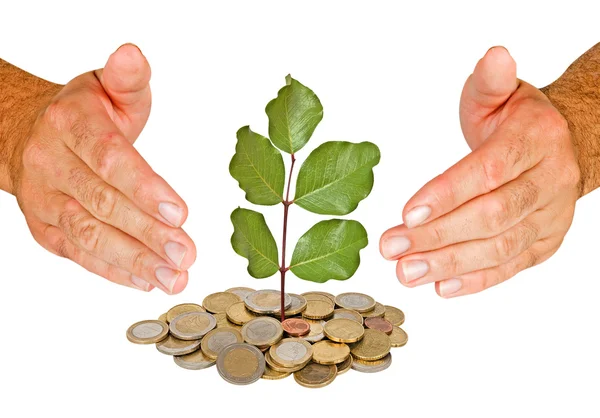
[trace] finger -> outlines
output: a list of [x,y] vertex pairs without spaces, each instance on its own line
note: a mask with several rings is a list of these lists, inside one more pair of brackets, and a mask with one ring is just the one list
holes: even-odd
[[151,70],[148,62],[138,47],[132,44],[124,44],[110,56],[104,68],[96,71],[95,73],[111,101],[114,108],[116,124],[129,140],[133,143],[139,135],[146,123],[150,113],[151,103],[151,92],[149,83],[151,75]]
[[489,288],[505,281],[511,278],[521,271],[539,264],[551,257],[558,249],[563,239],[547,239],[538,241],[534,245],[517,257],[505,264],[489,269],[482,270],[466,274],[457,278],[453,278],[436,283],[436,291],[441,297],[448,298],[466,295],[476,293]]

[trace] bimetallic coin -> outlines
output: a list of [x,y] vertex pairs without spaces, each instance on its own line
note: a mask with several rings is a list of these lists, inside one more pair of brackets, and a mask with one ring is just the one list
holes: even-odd
[[169,327],[171,334],[177,338],[184,340],[199,340],[216,326],[216,319],[211,314],[204,312],[187,312],[176,317],[170,322]]
[[324,339],[325,338],[324,331],[324,327],[322,323],[323,321],[307,321],[310,325],[310,330],[309,334],[301,338],[310,343],[315,343]]
[[164,322],[168,324],[167,317],[167,313],[164,313],[159,316],[158,320]]
[[301,365],[305,365],[311,360],[313,352],[313,348],[310,343],[298,338],[286,338],[271,347],[269,351],[270,357],[277,365],[288,368],[292,368]]
[[228,320],[226,314],[224,313],[220,313],[222,314],[213,314],[213,315],[217,321],[217,323],[216,328],[220,328],[227,327],[237,329],[238,331],[241,330],[242,326],[233,323]]
[[205,309],[209,312],[214,313],[225,313],[228,307],[233,304],[242,301],[241,297],[233,293],[225,292],[218,292],[207,296],[204,300],[202,304]]
[[363,325],[364,319],[363,321],[363,316],[359,313],[353,310],[341,308],[337,308],[339,309],[335,309],[333,315],[332,319],[335,319],[344,318],[353,320]]
[[[248,309],[253,312],[260,314],[273,314],[281,312],[281,292],[274,290],[259,290],[252,293],[247,296],[244,301]],[[291,297],[286,293],[284,296],[284,306],[286,310],[290,308],[292,303]]]
[[367,361],[356,359],[354,359],[351,368],[359,372],[368,373],[373,373],[380,372],[389,368],[392,363],[392,357],[391,352],[382,359],[374,361]]
[[305,387],[312,388],[320,388],[328,385],[335,380],[337,373],[337,367],[334,365],[325,365],[314,363],[309,363],[306,367],[294,373],[294,378],[297,383]]
[[226,292],[233,293],[240,297],[243,301],[247,295],[256,291],[257,290],[246,287],[235,287],[233,288],[227,289]]
[[201,350],[197,350],[189,354],[178,356],[174,356],[174,362],[179,366],[186,369],[193,370],[199,370],[207,368],[212,366],[216,364],[216,360],[207,357]]
[[173,307],[167,312],[167,323],[169,323],[176,317],[184,313],[191,312],[205,312],[205,309],[201,306],[197,304],[191,303],[183,303],[185,304],[180,304]]
[[388,335],[392,334],[393,326],[390,322],[383,318],[379,317],[370,317],[365,319],[365,327],[381,331]]
[[351,345],[351,352],[355,359],[369,361],[373,361],[381,359],[389,353],[391,348],[391,344],[390,337],[386,334],[380,331],[372,329],[365,329],[365,333],[363,339],[360,341]]
[[153,344],[165,339],[168,336],[169,328],[165,322],[157,320],[144,320],[136,323],[129,327],[126,333],[127,338],[130,342],[138,344]]
[[309,323],[305,320],[297,318],[289,318],[284,321],[281,324],[285,332],[289,335],[293,337],[300,337],[309,334],[311,327]]
[[376,302],[376,304],[373,310],[366,312],[365,312],[361,314],[364,318],[377,317],[384,317],[386,309],[385,306],[378,302]]
[[251,345],[243,343],[229,345],[224,348],[219,355],[217,361],[217,370],[222,378],[232,384],[243,385],[254,383],[261,378],[265,371],[265,359],[263,354],[255,347]]
[[201,350],[208,358],[216,360],[220,352],[226,347],[232,344],[244,342],[240,332],[232,328],[221,328],[219,329],[214,329],[204,336],[201,342]]
[[302,313],[303,317],[310,319],[324,319],[329,317],[333,314],[334,306],[328,302],[324,301],[314,300],[308,300],[306,309]]
[[331,304],[335,305],[335,296],[332,295],[324,292],[307,292],[302,294],[302,295],[307,301],[310,300],[316,300],[328,302],[331,302]]
[[233,323],[239,325],[243,325],[257,317],[257,315],[251,311],[247,310],[244,302],[238,302],[229,306],[226,311],[226,315],[228,320]]
[[338,306],[342,308],[354,310],[360,313],[368,312],[374,309],[376,304],[375,300],[371,297],[367,295],[359,293],[344,293],[336,296],[335,302]]
[[338,370],[337,374],[338,376],[345,373],[349,370],[351,369],[353,362],[353,356],[350,355],[345,361],[341,363],[336,365]]
[[391,346],[395,348],[405,346],[408,340],[408,336],[406,332],[402,329],[398,327],[395,326],[390,336]]
[[291,375],[291,373],[289,372],[280,372],[276,371],[273,369],[267,364],[265,368],[265,371],[261,378],[267,380],[278,380],[283,379]]
[[336,319],[332,319],[325,324],[324,329],[325,336],[332,341],[342,343],[353,343],[361,340],[364,335],[364,330],[363,326],[354,320],[343,318]]
[[247,323],[243,326],[241,332],[244,339],[247,343],[257,346],[270,346],[280,341],[283,335],[283,329],[279,321],[270,317],[259,317]]
[[386,319],[395,326],[400,326],[404,323],[405,319],[405,314],[399,309],[392,306],[386,305],[385,308],[386,309],[384,317]]
[[270,351],[266,351],[264,355],[265,355],[265,359],[266,363],[269,367],[275,371],[282,373],[293,373],[299,370],[300,370],[306,366],[306,363],[290,368],[281,366],[275,362],[272,358],[270,354]]
[[313,362],[325,365],[339,364],[346,360],[350,354],[350,350],[349,346],[343,343],[337,343],[325,340],[316,343],[312,346],[313,350]]
[[167,338],[155,344],[158,351],[164,354],[176,356],[181,355],[185,355],[197,351],[200,347],[200,341],[198,340],[189,341],[181,340],[169,335]]
[[287,293],[290,297],[292,302],[290,307],[285,311],[285,316],[288,317],[300,314],[306,309],[307,301],[303,296],[291,293]]

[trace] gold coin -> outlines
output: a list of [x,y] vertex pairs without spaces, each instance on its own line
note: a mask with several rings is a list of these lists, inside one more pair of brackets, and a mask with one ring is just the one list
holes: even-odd
[[291,293],[288,293],[292,301],[291,305],[285,312],[285,317],[289,317],[297,315],[303,312],[306,308],[307,304],[307,300],[303,296]]
[[385,313],[384,318],[394,325],[396,326],[400,326],[404,323],[405,319],[405,314],[399,309],[392,306],[385,305],[385,309],[386,309]]
[[310,331],[308,335],[301,337],[304,340],[311,343],[315,343],[324,339],[325,338],[324,331],[324,321],[308,320],[307,321],[310,325]]
[[383,332],[371,329],[366,329],[362,340],[351,345],[351,352],[354,357],[360,360],[371,361],[382,359],[390,352],[391,346],[390,337]]
[[337,296],[335,300],[336,305],[342,308],[354,310],[360,313],[368,312],[374,309],[376,304],[375,300],[371,297],[367,295],[360,293],[344,293]]
[[302,294],[302,295],[307,301],[312,300],[316,300],[320,301],[329,302],[334,305],[335,303],[335,297],[332,295],[321,292],[307,292]]
[[217,360],[217,368],[218,372],[223,379],[233,384],[243,385],[250,384],[260,379],[264,373],[265,367],[265,359],[262,353],[255,347],[251,345],[243,343],[237,343],[225,347],[221,352]]
[[353,320],[361,324],[361,326],[364,322],[363,316],[359,313],[353,310],[341,308],[337,308],[339,309],[335,309],[333,315],[332,319],[344,318]]
[[338,369],[337,375],[340,375],[345,373],[352,368],[353,362],[353,356],[350,355],[345,361],[337,365],[337,371]]
[[167,313],[164,313],[159,316],[158,320],[163,322],[168,323],[167,318]]
[[269,346],[281,341],[283,334],[283,329],[279,321],[270,317],[258,317],[243,325],[241,332],[244,339],[247,343],[257,346]]
[[227,327],[231,328],[236,329],[239,331],[241,330],[242,326],[235,324],[231,322],[227,319],[226,313],[221,313],[219,314],[213,314],[213,315],[217,321],[216,329],[217,328],[222,328]]
[[129,327],[126,333],[127,338],[130,342],[138,344],[153,344],[165,339],[168,336],[169,328],[165,322],[157,320],[144,320],[136,323]]
[[386,310],[385,306],[378,302],[376,302],[376,304],[373,310],[366,312],[365,312],[361,314],[364,318],[379,317],[384,317]]
[[176,356],[189,354],[199,349],[200,347],[200,341],[198,340],[189,341],[181,340],[169,335],[167,338],[155,344],[158,351],[164,354]]
[[310,343],[300,338],[287,338],[270,347],[269,353],[272,360],[281,367],[291,368],[306,364],[312,359],[313,349]]
[[185,304],[180,304],[173,307],[167,312],[167,323],[169,323],[176,317],[184,313],[191,312],[205,312],[205,310],[202,306],[192,303],[183,303]]
[[314,300],[308,300],[306,309],[302,313],[303,317],[310,319],[323,319],[328,317],[332,315],[334,310],[334,306],[328,302],[324,301]]
[[335,342],[344,343],[355,343],[363,338],[365,330],[363,326],[354,320],[343,318],[333,319],[327,322],[324,327],[324,333],[326,337]]
[[225,292],[233,293],[240,297],[243,301],[247,295],[256,291],[257,290],[246,287],[236,287],[228,289]]
[[186,369],[193,370],[199,370],[207,368],[215,365],[216,361],[205,356],[202,350],[197,350],[192,353],[178,356],[173,356],[175,363],[179,366]]
[[392,360],[392,354],[390,353],[382,359],[374,361],[367,361],[356,359],[353,360],[352,369],[364,373],[375,373],[383,371],[390,367]]
[[294,373],[294,378],[297,383],[305,387],[312,388],[322,388],[334,381],[337,375],[337,367],[334,365],[325,365],[314,363],[309,363],[306,367]]
[[174,318],[169,325],[169,330],[172,335],[182,340],[196,340],[200,339],[210,331],[216,327],[216,319],[211,314],[204,312],[187,312]]
[[275,362],[273,360],[271,356],[269,351],[265,351],[265,360],[268,366],[272,368],[275,371],[282,373],[292,373],[297,371],[300,370],[305,367],[307,363],[301,364],[297,366],[288,368],[289,367],[284,367],[279,365]]
[[237,295],[233,293],[225,292],[218,292],[207,296],[204,300],[202,304],[205,309],[209,312],[214,313],[225,313],[228,307],[233,304],[243,300]]
[[408,340],[408,336],[404,330],[398,327],[394,326],[392,333],[389,337],[391,342],[391,346],[396,348],[404,346],[407,342]]
[[201,343],[201,351],[209,358],[215,360],[217,359],[220,352],[226,347],[232,344],[244,342],[240,332],[232,328],[221,328],[219,329],[214,329],[203,337]]
[[315,343],[313,346],[313,362],[325,365],[329,365],[341,363],[347,359],[350,354],[350,350],[349,346],[343,343],[337,343],[325,340]]
[[243,325],[257,317],[257,315],[250,311],[246,309],[246,306],[244,302],[236,302],[228,307],[226,311],[226,315],[228,320],[233,323],[239,325]]
[[289,372],[280,372],[276,371],[273,369],[267,364],[265,368],[265,371],[261,378],[267,380],[279,380],[287,377],[291,375],[291,373]]

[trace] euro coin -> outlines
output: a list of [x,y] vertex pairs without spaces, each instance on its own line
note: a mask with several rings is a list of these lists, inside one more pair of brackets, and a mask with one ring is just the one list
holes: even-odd
[[308,388],[321,388],[326,386],[333,382],[337,375],[337,367],[334,365],[325,365],[314,363],[309,363],[306,367],[294,373],[294,378],[297,383]]
[[322,323],[323,321],[307,321],[310,325],[310,332],[306,335],[301,338],[306,341],[311,343],[315,343],[324,339],[325,338],[324,331],[324,327]]
[[334,305],[335,305],[335,297],[332,295],[327,293],[321,292],[307,292],[302,294],[302,295],[307,301],[310,300],[317,300],[322,301],[329,302]]
[[373,310],[362,313],[362,316],[365,318],[375,317],[379,317],[383,318],[385,314],[386,309],[385,306],[378,302],[377,301]]
[[197,350],[189,354],[178,356],[174,356],[174,362],[179,366],[186,369],[193,370],[199,370],[208,368],[216,364],[216,360],[207,357],[201,350]]
[[169,335],[167,338],[155,344],[158,351],[164,354],[176,356],[181,355],[185,355],[194,352],[200,348],[200,341],[198,340],[189,341],[181,340]]
[[271,347],[269,351],[270,356],[274,362],[283,367],[292,368],[301,365],[305,365],[311,360],[313,352],[313,348],[310,343],[298,338],[286,338]]
[[405,346],[408,340],[408,336],[404,330],[398,327],[394,327],[392,332],[390,336],[391,346],[395,348]]
[[280,372],[276,371],[273,369],[267,364],[265,367],[265,371],[261,378],[267,380],[280,380],[285,378],[291,375],[291,373],[289,372]]
[[217,361],[217,369],[221,377],[230,383],[238,385],[245,385],[253,383],[260,379],[265,371],[265,359],[263,354],[255,347],[251,345],[243,343],[229,345],[224,348],[219,355]]
[[368,312],[374,309],[376,304],[375,300],[371,297],[367,295],[359,293],[344,293],[336,296],[335,302],[338,306],[342,308],[354,310],[360,313]]
[[405,319],[405,314],[399,309],[392,306],[386,305],[385,308],[386,309],[384,317],[386,319],[395,326],[400,326],[404,323]]
[[241,332],[245,342],[257,346],[270,346],[280,341],[283,335],[283,329],[279,321],[270,317],[258,317],[245,324],[242,328]]
[[364,335],[364,327],[354,320],[343,318],[333,319],[327,322],[324,327],[325,336],[332,341],[342,343],[353,343],[362,339]]
[[297,366],[289,368],[290,367],[285,367],[281,366],[275,362],[272,358],[270,354],[270,351],[266,351],[264,355],[265,355],[265,359],[266,363],[269,367],[275,371],[282,373],[292,373],[297,371],[300,370],[306,366],[306,364],[301,364]]
[[350,355],[345,361],[341,363],[336,365],[338,370],[337,375],[340,375],[345,373],[349,370],[351,369],[353,362],[353,356]]
[[303,296],[291,293],[287,294],[290,296],[292,302],[290,307],[286,309],[285,314],[286,317],[289,317],[297,315],[303,312],[306,308],[307,304],[307,300]]
[[228,307],[233,304],[242,301],[241,297],[233,293],[225,292],[218,292],[207,296],[203,301],[202,305],[208,312],[215,313],[225,313]]
[[310,324],[306,320],[295,318],[289,318],[284,321],[281,324],[285,332],[292,337],[299,337],[307,335],[310,331]]
[[381,359],[389,353],[391,348],[391,344],[390,337],[386,334],[380,331],[371,329],[366,329],[362,340],[351,345],[351,352],[355,359],[369,361],[373,361]]
[[[253,312],[260,314],[273,314],[281,312],[281,292],[274,290],[259,290],[248,295],[247,296],[244,301],[248,309]],[[292,299],[288,294],[284,294],[284,307],[286,310],[290,308],[292,304]]]
[[228,320],[233,323],[239,325],[243,325],[257,317],[257,315],[247,309],[244,302],[236,302],[228,307],[226,311],[226,315]]
[[329,365],[341,363],[350,355],[350,350],[349,346],[343,343],[338,343],[325,340],[316,343],[312,346],[313,350],[313,362],[325,365]]
[[365,319],[365,327],[381,331],[388,335],[392,334],[393,326],[390,322],[383,318],[379,317],[370,317]]
[[169,327],[171,334],[177,338],[184,340],[199,340],[216,326],[216,319],[211,314],[204,312],[187,312],[176,317],[170,322]]
[[353,320],[363,325],[364,320],[362,315],[356,311],[342,308],[337,308],[339,309],[335,309],[333,314],[332,319],[344,318]]
[[232,328],[221,328],[219,329],[214,329],[204,336],[201,342],[201,351],[209,358],[216,359],[221,351],[226,347],[232,344],[244,342],[240,332]]
[[159,316],[158,320],[164,322],[168,324],[167,317],[167,313],[164,313]]
[[247,295],[256,291],[257,290],[246,287],[235,287],[233,288],[227,289],[226,292],[233,293],[240,297],[243,301]]
[[308,300],[306,309],[302,313],[303,317],[310,319],[322,319],[330,317],[333,313],[334,309],[334,306],[328,302],[324,301],[316,300]]
[[185,304],[180,304],[173,307],[167,312],[167,323],[170,323],[175,317],[188,312],[205,312],[205,309],[201,306],[197,304],[191,303],[183,303]]
[[235,324],[228,320],[226,314],[224,313],[220,313],[222,314],[213,314],[217,322],[216,328],[220,328],[227,327],[237,329],[238,331],[241,330],[242,326],[240,325]]
[[133,343],[140,344],[151,344],[156,343],[166,338],[169,331],[169,327],[165,322],[157,320],[144,320],[134,324],[127,330],[126,335],[128,340]]
[[382,359],[374,361],[367,361],[356,359],[353,360],[352,369],[364,373],[373,373],[380,372],[389,368],[392,363],[392,354],[388,354]]

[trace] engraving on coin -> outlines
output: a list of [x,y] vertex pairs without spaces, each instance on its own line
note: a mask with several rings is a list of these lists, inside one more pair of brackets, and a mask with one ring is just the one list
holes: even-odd
[[294,373],[294,378],[298,384],[310,388],[319,388],[324,387],[334,381],[337,375],[337,367],[334,365],[325,365],[314,363],[309,363],[306,367]]
[[189,354],[178,356],[174,356],[174,362],[179,366],[186,369],[193,370],[199,370],[207,368],[212,366],[216,364],[216,360],[207,357],[201,350],[197,350]]
[[336,304],[342,308],[354,310],[360,313],[367,312],[373,310],[376,304],[375,300],[371,297],[367,295],[359,293],[344,293],[337,296],[335,300]]
[[278,372],[285,373],[292,373],[297,371],[300,370],[306,366],[306,364],[302,364],[292,367],[285,367],[281,366],[275,362],[272,358],[270,354],[270,351],[266,351],[265,354],[265,358],[266,364],[274,370]]
[[169,331],[168,325],[162,321],[156,320],[144,320],[136,323],[129,327],[126,333],[127,338],[130,342],[138,344],[150,344],[158,342],[166,338]]
[[202,304],[205,309],[209,312],[214,313],[225,313],[228,307],[233,304],[237,302],[241,302],[242,300],[239,296],[233,293],[225,292],[218,292],[207,296],[204,300]]
[[373,361],[378,360],[386,356],[390,352],[391,346],[390,336],[380,331],[371,329],[366,329],[362,340],[351,345],[351,354],[357,359],[368,361]]
[[296,318],[288,318],[281,324],[285,332],[289,335],[293,337],[298,337],[307,335],[310,331],[311,327],[309,323],[305,320]]
[[243,385],[254,383],[264,374],[265,368],[265,359],[261,351],[251,345],[243,343],[229,345],[224,348],[219,355],[217,361],[217,369],[222,378],[232,384]]
[[287,294],[290,296],[292,302],[290,307],[285,311],[285,316],[288,317],[300,314],[305,310],[307,304],[307,300],[303,296],[291,293]]
[[374,361],[367,361],[356,359],[355,358],[351,367],[355,370],[359,372],[366,373],[373,373],[380,372],[389,368],[392,363],[392,357],[391,352],[382,359]]
[[405,319],[405,314],[399,309],[392,306],[386,305],[385,308],[386,309],[384,317],[386,319],[395,326],[400,326],[404,323]]
[[184,313],[191,312],[205,312],[205,309],[201,306],[197,304],[193,303],[184,303],[175,306],[170,309],[167,313],[167,323],[169,323],[176,317]]
[[370,311],[362,313],[361,315],[365,318],[376,317],[384,317],[386,309],[385,306],[378,302],[376,302],[374,309]]
[[201,338],[214,328],[216,325],[216,319],[211,314],[204,312],[188,312],[174,318],[169,325],[169,329],[172,335],[183,340],[196,340]]
[[379,317],[370,317],[365,319],[365,326],[370,329],[375,329],[383,332],[390,336],[393,330],[393,326],[390,322],[383,318]]
[[261,378],[267,380],[278,380],[283,379],[291,375],[291,373],[289,372],[280,372],[276,371],[273,369],[267,364],[265,368],[265,372]]
[[306,309],[302,312],[302,316],[309,319],[322,319],[330,317],[333,313],[334,309],[333,305],[326,301],[314,300],[308,300]]
[[352,355],[351,355],[343,362],[336,365],[338,370],[337,374],[338,376],[345,373],[349,370],[351,369],[354,360]]
[[333,295],[329,296],[320,292],[307,292],[302,294],[303,297],[308,301],[312,300],[317,301],[322,301],[332,303],[330,304],[335,305],[335,298]]
[[336,309],[335,309],[333,314],[332,319],[335,319],[344,318],[353,320],[363,325],[364,320],[362,315],[356,311],[348,309],[340,308]]
[[233,293],[240,297],[243,301],[247,295],[256,291],[257,290],[245,287],[235,287],[233,288],[227,289],[226,292]]
[[212,359],[216,359],[221,351],[226,347],[232,344],[244,342],[240,332],[232,328],[221,328],[219,329],[214,329],[204,336],[201,342],[201,349],[206,356]]
[[333,319],[327,322],[324,327],[324,332],[326,337],[335,342],[346,343],[353,343],[358,341],[364,337],[364,330],[363,326],[354,320],[343,318],[339,318],[337,319]]
[[402,329],[398,327],[395,326],[390,336],[391,346],[396,348],[399,347],[405,346],[408,340],[408,336],[406,332]]
[[[273,314],[281,312],[281,292],[274,290],[259,290],[252,293],[247,296],[244,301],[248,309],[253,312],[261,314]],[[286,293],[284,296],[284,306],[286,310],[290,308],[292,303],[291,297]]]
[[288,338],[283,340],[271,347],[269,353],[273,361],[280,366],[290,368],[300,365],[306,365],[312,358],[313,349],[309,342],[297,338]]
[[266,317],[259,317],[247,323],[243,326],[241,332],[244,339],[247,343],[257,346],[270,346],[280,341],[283,335],[283,329],[280,322],[274,318]]
[[169,355],[183,355],[191,353],[199,349],[200,347],[200,341],[198,340],[189,341],[181,340],[169,335],[167,338],[155,344],[158,351],[164,354]]
[[307,321],[310,325],[310,332],[306,336],[300,337],[304,340],[311,343],[315,343],[324,339],[325,338],[324,331],[324,325],[321,323],[324,321],[313,321],[309,320]]
[[343,343],[337,343],[325,340],[315,343],[313,346],[313,362],[326,365],[338,364],[347,359],[350,354],[350,350],[349,346]]
[[235,324],[239,325],[243,325],[248,322],[257,317],[257,314],[252,312],[247,309],[244,302],[238,302],[229,306],[226,311],[226,315],[229,321]]
[[240,325],[235,324],[228,320],[226,314],[224,313],[220,313],[222,314],[213,314],[213,315],[217,321],[217,323],[216,328],[220,328],[227,327],[237,329],[238,331],[241,330],[242,326]]

